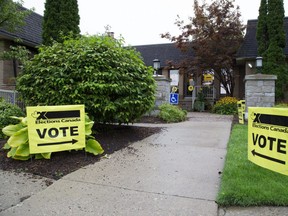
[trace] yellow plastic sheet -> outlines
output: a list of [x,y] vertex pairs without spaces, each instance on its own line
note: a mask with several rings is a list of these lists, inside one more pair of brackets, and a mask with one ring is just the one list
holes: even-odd
[[288,176],[288,159],[287,155],[288,129],[288,109],[282,108],[248,108],[248,159],[254,163],[260,166],[274,171]]
[[238,116],[239,122],[240,124],[244,124],[245,116],[245,108],[246,110],[245,104],[245,100],[241,100],[237,102],[238,110]]
[[85,147],[85,116],[84,105],[64,105],[62,106],[47,106],[27,107],[27,114],[28,130],[29,140],[30,154],[62,151],[76,149],[80,149]]

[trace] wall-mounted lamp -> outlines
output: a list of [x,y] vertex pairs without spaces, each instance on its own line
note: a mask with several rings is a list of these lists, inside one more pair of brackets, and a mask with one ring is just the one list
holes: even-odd
[[160,64],[160,60],[158,59],[154,59],[153,61],[154,75],[158,75],[158,70],[159,70],[161,65]]
[[262,63],[263,58],[261,57],[256,57],[256,63],[257,73],[261,73],[262,67],[263,66]]
[[253,67],[254,66],[250,63],[248,63],[248,66],[251,70]]

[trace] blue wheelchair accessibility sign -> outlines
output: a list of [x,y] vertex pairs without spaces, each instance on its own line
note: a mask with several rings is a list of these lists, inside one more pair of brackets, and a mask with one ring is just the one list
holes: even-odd
[[178,104],[179,100],[179,94],[177,93],[170,93],[170,104]]

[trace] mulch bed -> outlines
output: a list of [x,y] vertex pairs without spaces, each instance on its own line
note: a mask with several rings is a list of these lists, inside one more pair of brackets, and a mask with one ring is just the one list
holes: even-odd
[[[42,159],[38,160],[33,159],[28,161],[17,161],[7,157],[7,150],[1,149],[7,140],[0,140],[0,170],[8,170],[18,172],[25,172],[57,180],[58,179],[80,168],[98,161],[102,155],[100,156],[95,156],[84,151],[69,151],[52,153],[51,159],[49,160]],[[95,137],[99,142],[104,150],[104,154],[112,154],[112,153],[128,146],[134,142],[136,142],[161,131],[161,128],[157,127],[140,127],[120,125],[96,125],[95,128],[97,131]],[[157,118],[149,117],[141,119],[141,122],[152,123],[164,123]]]

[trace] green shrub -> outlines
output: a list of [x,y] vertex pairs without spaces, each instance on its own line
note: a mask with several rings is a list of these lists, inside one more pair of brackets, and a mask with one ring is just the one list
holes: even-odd
[[40,53],[34,56],[32,60],[25,63],[22,75],[18,78],[17,87],[27,105],[55,105],[84,104],[86,112],[92,117],[95,122],[110,123],[129,123],[139,118],[154,106],[155,82],[153,78],[153,68],[145,66],[138,52],[133,49],[128,47],[124,47],[122,40],[118,40],[105,36],[84,36],[78,39],[69,39],[62,43],[55,43],[51,46],[44,46],[40,47]]
[[160,111],[159,116],[160,118],[168,123],[175,122],[180,122],[186,120],[187,112],[186,110],[183,110],[180,108],[179,107],[168,104],[163,104],[159,106]]
[[2,129],[6,126],[11,124],[15,124],[19,122],[18,121],[10,117],[13,116],[25,116],[25,115],[21,109],[17,106],[9,103],[1,99],[0,102],[0,138],[5,138],[5,136],[2,132]]
[[205,109],[205,102],[199,101],[200,100],[195,100],[194,105],[194,110],[199,112],[203,112]]
[[222,98],[215,103],[217,104],[214,105],[212,110],[214,113],[228,115],[233,115],[238,113],[237,103],[237,99],[234,97],[224,97]]

